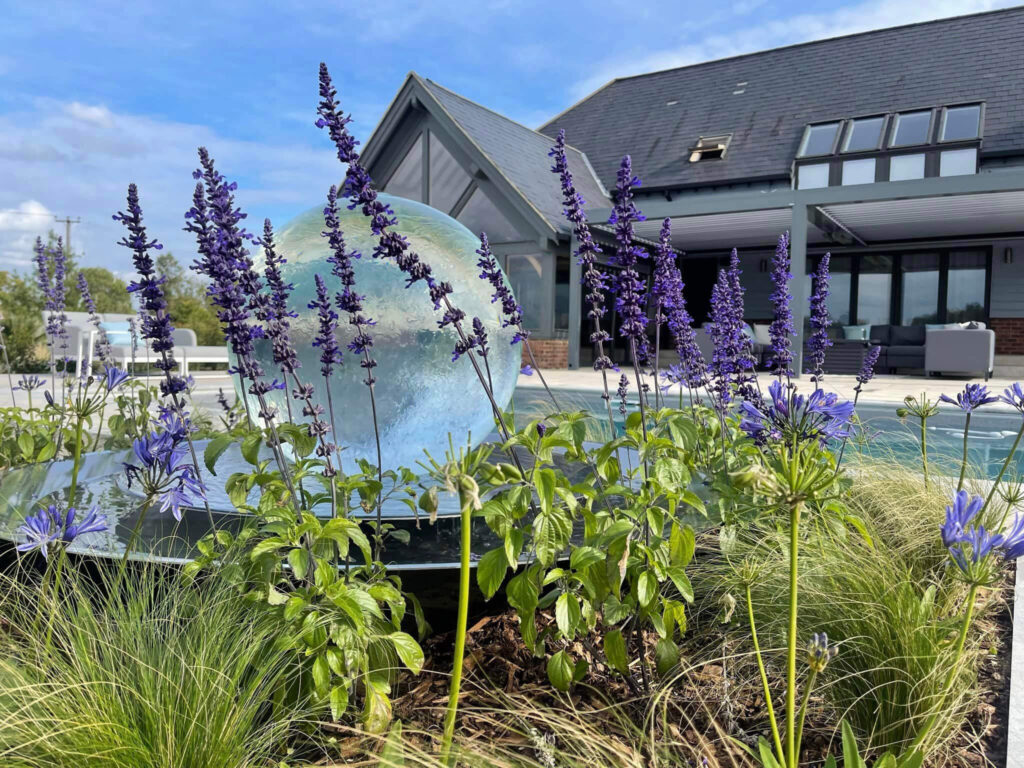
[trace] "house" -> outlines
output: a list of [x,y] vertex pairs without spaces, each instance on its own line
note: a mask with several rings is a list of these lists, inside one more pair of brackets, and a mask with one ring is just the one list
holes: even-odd
[[[790,231],[795,309],[805,313],[811,273],[822,253],[832,253],[830,310],[838,325],[926,325],[978,320],[995,330],[997,367],[1024,365],[1024,68],[1018,41],[1024,38],[1024,8],[1012,8],[845,36],[613,80],[534,131],[414,73],[410,73],[365,147],[364,160],[385,191],[419,200],[450,214],[475,232],[486,231],[523,307],[542,366],[577,367],[593,360],[570,229],[562,216],[559,185],[547,153],[560,128],[566,131],[570,165],[593,225],[607,221],[619,161],[627,153],[643,182],[637,202],[647,217],[637,235],[654,241],[663,219],[669,216],[691,311],[699,323],[706,319],[711,284],[732,247],[740,249],[748,321],[770,319],[768,262],[780,232]],[[618,341],[612,356],[625,361],[626,349]],[[599,239],[610,243],[609,230],[598,228]]]

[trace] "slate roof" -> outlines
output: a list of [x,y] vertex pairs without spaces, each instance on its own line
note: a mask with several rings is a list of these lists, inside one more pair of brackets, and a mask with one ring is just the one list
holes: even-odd
[[[622,154],[632,154],[633,168],[648,188],[726,183],[787,177],[806,123],[972,101],[985,101],[982,155],[1024,153],[1024,8],[1020,7],[887,29],[791,46],[612,81],[538,130],[553,137],[563,127],[570,143],[583,150],[606,186],[613,185]],[[688,150],[700,136],[730,134],[732,139],[724,159],[688,163]]]
[[[426,78],[419,78],[426,89],[504,176],[557,232],[568,233],[571,227],[564,218],[559,179],[551,172],[552,162],[548,155],[553,143],[551,138],[467,99]],[[576,187],[590,208],[606,208],[611,204],[606,192],[594,174],[585,155],[577,149],[568,147],[567,157]]]

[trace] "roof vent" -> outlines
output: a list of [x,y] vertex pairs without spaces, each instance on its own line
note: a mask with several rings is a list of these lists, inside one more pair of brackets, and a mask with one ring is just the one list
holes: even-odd
[[689,149],[689,161],[693,163],[709,159],[723,159],[731,139],[731,134],[725,135],[706,137],[700,137],[695,145]]

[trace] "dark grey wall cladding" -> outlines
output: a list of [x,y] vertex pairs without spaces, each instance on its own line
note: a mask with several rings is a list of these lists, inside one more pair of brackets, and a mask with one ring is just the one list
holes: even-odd
[[[648,187],[719,183],[732,180],[787,176],[806,123],[945,104],[985,101],[983,153],[1024,153],[1024,56],[1020,50],[1024,32],[1024,8],[1019,8],[930,22],[788,47],[650,74],[616,80],[540,129],[553,137],[563,127],[569,142],[585,152],[605,186],[613,184],[621,155],[631,153],[635,170]],[[687,150],[699,137],[729,133],[733,135],[725,159],[688,163]]]

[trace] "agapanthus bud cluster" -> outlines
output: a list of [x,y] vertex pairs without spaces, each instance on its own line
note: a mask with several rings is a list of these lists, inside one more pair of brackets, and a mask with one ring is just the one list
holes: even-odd
[[44,558],[48,558],[49,548],[55,545],[64,547],[73,543],[75,539],[84,534],[108,531],[108,524],[105,516],[98,513],[98,507],[94,507],[82,514],[73,506],[64,511],[57,505],[49,505],[48,507],[39,509],[36,514],[27,516],[24,523],[18,527],[17,532],[24,540],[15,547],[20,552],[40,550]]
[[824,671],[830,661],[838,655],[838,645],[829,645],[828,636],[824,631],[820,633],[814,633],[807,647],[807,662],[812,672],[817,673]]

